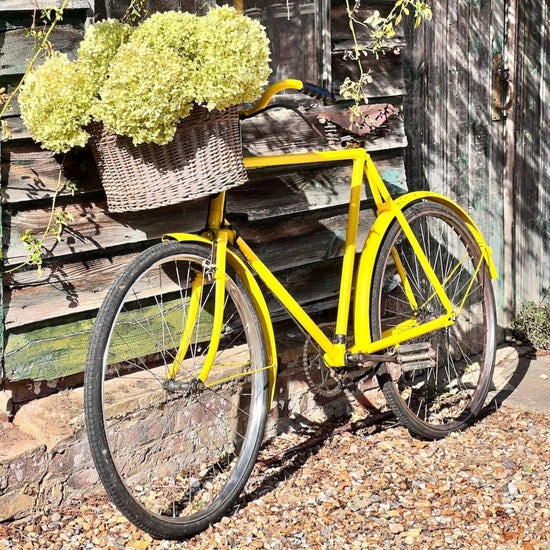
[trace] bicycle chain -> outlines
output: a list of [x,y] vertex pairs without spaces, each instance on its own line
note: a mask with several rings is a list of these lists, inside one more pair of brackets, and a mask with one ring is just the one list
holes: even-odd
[[[342,368],[334,369],[327,366],[324,361],[324,353],[312,340],[308,334],[305,341],[303,351],[303,365],[306,378],[312,391],[318,395],[329,397],[340,395],[357,383],[366,373],[361,373],[360,377],[350,378],[346,369]],[[329,336],[333,334],[335,329],[335,323],[323,323],[318,326]],[[311,356],[311,349],[317,350]]]

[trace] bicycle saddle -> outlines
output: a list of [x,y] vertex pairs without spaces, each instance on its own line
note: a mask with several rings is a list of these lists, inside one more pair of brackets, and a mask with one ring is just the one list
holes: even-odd
[[321,113],[317,116],[317,120],[323,125],[330,122],[350,133],[359,136],[365,136],[379,130],[390,117],[398,113],[398,110],[389,103],[384,105],[365,105],[359,106],[360,117],[353,111],[349,109],[336,112],[325,112]]

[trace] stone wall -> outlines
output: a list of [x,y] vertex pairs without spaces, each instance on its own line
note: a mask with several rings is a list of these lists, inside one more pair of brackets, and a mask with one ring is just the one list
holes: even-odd
[[[92,462],[84,426],[83,388],[76,388],[31,401],[20,408],[15,414],[12,422],[0,422],[0,521],[22,519],[102,490],[101,484]],[[294,427],[311,423],[319,423],[338,417],[355,417],[368,415],[384,403],[375,385],[364,381],[362,391],[357,390],[354,395],[347,392],[336,398],[317,395],[311,391],[311,385],[302,365],[301,349],[283,353],[283,367],[278,377],[275,400],[266,431],[266,437],[270,437]]]

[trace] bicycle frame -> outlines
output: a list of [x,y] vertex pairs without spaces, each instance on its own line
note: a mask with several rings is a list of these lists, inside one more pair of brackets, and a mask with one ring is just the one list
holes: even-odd
[[[238,263],[227,244],[236,246],[260,279],[325,353],[325,363],[331,367],[347,366],[347,354],[360,353],[370,355],[432,331],[451,325],[458,311],[454,311],[444,288],[445,281],[439,281],[404,216],[403,209],[414,202],[421,200],[432,200],[446,205],[464,220],[482,249],[482,261],[486,261],[492,278],[497,277],[490,250],[473,221],[464,210],[451,200],[439,194],[426,192],[408,193],[394,200],[390,195],[369,154],[362,147],[335,151],[253,157],[245,157],[244,162],[247,169],[289,165],[301,165],[349,161],[353,162],[347,227],[334,342],[330,340],[244,241],[224,220],[225,191],[212,199],[210,204],[207,230],[199,237],[183,234],[172,234],[165,237],[180,240],[199,239],[215,248],[215,278],[217,283],[224,281],[226,256],[232,265]],[[441,317],[419,325],[410,321],[402,323],[376,341],[372,341],[369,315],[372,277],[377,251],[389,227],[395,221],[400,224],[434,289],[446,311]],[[365,174],[377,209],[377,218],[369,233],[362,252],[356,280],[355,301],[354,324],[356,344],[348,350],[345,345],[354,276],[361,194]],[[248,287],[260,316],[268,349],[271,393],[273,397],[276,366],[275,344],[269,313],[259,286],[251,282],[254,278],[242,262],[237,266],[241,275],[246,274]],[[206,382],[217,350],[217,338],[215,334],[199,378],[202,382]],[[214,327],[221,322],[224,299],[224,284],[216,284]],[[185,334],[177,357],[183,359],[188,343]],[[179,366],[177,358],[168,377],[174,377]],[[413,309],[418,307],[409,291],[409,300]],[[196,320],[191,318],[187,320],[191,327]],[[400,270],[401,277],[406,279],[404,271]],[[408,283],[403,279],[405,289]]]

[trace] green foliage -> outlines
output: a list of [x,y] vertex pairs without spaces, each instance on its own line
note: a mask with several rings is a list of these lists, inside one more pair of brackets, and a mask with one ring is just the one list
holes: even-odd
[[512,325],[514,336],[519,339],[530,342],[533,346],[539,350],[550,350],[550,306],[546,301],[546,296],[539,304],[532,301],[523,304],[519,314],[513,320]]
[[21,241],[27,250],[27,258],[25,262],[7,271],[9,273],[28,265],[35,266],[39,277],[42,273],[43,255],[43,244],[48,235],[53,235],[59,243],[64,229],[75,221],[71,213],[56,208],[56,202],[59,195],[67,185],[74,196],[75,186],[70,182],[63,182],[61,178],[62,174],[60,170],[56,189],[52,201],[48,223],[46,228],[42,234],[37,238],[32,228],[26,229],[20,237]]
[[[370,54],[379,56],[390,48],[389,41],[396,36],[396,27],[402,23],[404,17],[414,15],[416,29],[422,21],[432,19],[432,10],[429,4],[420,0],[397,0],[387,17],[381,17],[380,12],[376,10],[367,20],[359,20],[356,15],[362,0],[355,0],[354,7],[350,6],[350,0],[345,0],[354,45],[354,49],[346,54],[348,59],[353,59],[357,61],[360,73],[360,77],[356,82],[347,77],[340,88],[340,94],[346,99],[353,100],[356,106],[363,102],[367,103],[367,89],[372,80],[371,72],[364,72],[361,62],[361,58]],[[361,47],[358,42],[355,29],[356,25],[372,29],[374,33],[374,39],[367,47]],[[357,107],[356,112],[360,116]]]
[[98,23],[89,28],[79,49],[77,62],[71,62],[60,54],[53,54],[44,65],[31,73],[21,89],[21,107],[22,117],[32,136],[46,148],[59,152],[85,144],[88,136],[84,128],[92,119],[103,123],[109,131],[131,137],[135,144],[146,142],[165,144],[172,139],[177,123],[188,114],[194,104],[205,105],[210,111],[253,100],[260,95],[270,73],[268,40],[263,26],[227,6],[210,10],[205,17],[176,12],[157,13],[134,28],[114,20]]
[[126,11],[124,15],[121,19],[123,22],[127,22],[132,25],[136,24],[136,23],[151,14],[146,8],[148,0],[132,0]]

